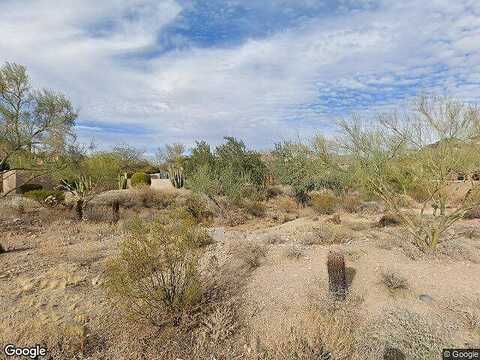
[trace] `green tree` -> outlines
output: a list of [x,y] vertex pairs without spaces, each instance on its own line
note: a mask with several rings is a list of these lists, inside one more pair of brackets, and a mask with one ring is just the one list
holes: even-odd
[[27,182],[46,174],[51,174],[63,168],[70,152],[75,139],[73,130],[77,116],[70,101],[62,94],[44,89],[32,89],[27,71],[24,66],[12,63],[6,63],[0,70],[0,168],[4,169],[8,167],[13,170],[29,170],[32,174]]

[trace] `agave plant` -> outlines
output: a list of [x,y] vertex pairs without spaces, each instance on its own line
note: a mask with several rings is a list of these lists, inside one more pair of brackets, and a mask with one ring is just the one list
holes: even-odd
[[74,196],[75,202],[75,210],[78,221],[83,219],[83,211],[86,206],[95,196],[97,194],[96,189],[96,185],[90,177],[80,176],[77,180],[72,183],[70,183],[64,180],[62,181],[61,188],[69,192]]

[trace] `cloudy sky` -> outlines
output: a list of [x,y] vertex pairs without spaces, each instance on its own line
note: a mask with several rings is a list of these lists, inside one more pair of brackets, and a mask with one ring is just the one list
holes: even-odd
[[216,144],[226,135],[233,135],[258,148],[265,148],[282,139],[308,135],[316,131],[331,132],[336,118],[354,112],[375,111],[401,103],[422,92],[433,92],[472,101],[480,100],[480,0],[110,0],[0,0],[0,64],[6,61],[24,64],[28,67],[34,85],[59,90],[67,94],[80,112],[78,131],[83,142],[92,139],[101,146],[129,143],[149,151],[165,143],[178,142],[192,144],[195,139],[203,139]]

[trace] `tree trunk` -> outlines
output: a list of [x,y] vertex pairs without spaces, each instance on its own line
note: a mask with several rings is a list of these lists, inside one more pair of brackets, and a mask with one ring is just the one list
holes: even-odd
[[84,201],[81,199],[80,199],[76,201],[75,211],[77,220],[81,221],[82,219],[83,221],[83,215]]

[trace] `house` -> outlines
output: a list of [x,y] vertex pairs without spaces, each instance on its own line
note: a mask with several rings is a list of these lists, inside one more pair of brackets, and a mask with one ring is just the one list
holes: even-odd
[[29,181],[33,176],[31,172],[22,170],[11,170],[9,171],[5,171],[0,173],[0,193],[16,194],[25,192],[35,187],[47,188],[52,187],[55,185],[54,181],[47,175],[42,176]]

